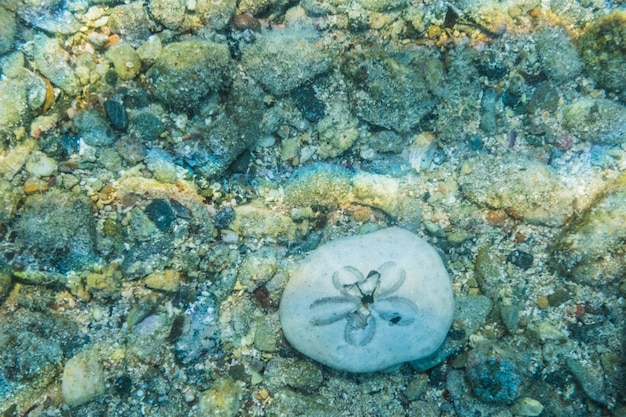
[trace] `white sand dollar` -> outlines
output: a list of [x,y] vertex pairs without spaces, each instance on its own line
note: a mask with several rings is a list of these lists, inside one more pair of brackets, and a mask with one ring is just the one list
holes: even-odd
[[426,241],[407,231],[394,227],[365,235],[338,239],[316,249],[297,267],[282,296],[280,307],[280,320],[285,337],[293,347],[305,355],[330,367],[351,372],[370,372],[428,356],[440,346],[445,338],[453,319],[454,303],[449,277],[438,253]]

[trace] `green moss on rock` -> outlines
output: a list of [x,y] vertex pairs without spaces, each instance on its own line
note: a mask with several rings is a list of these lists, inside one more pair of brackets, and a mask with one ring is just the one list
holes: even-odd
[[225,45],[203,40],[192,40],[170,43],[164,47],[160,56],[156,62],[147,72],[147,76],[154,87],[154,95],[165,104],[175,109],[192,110],[199,106],[201,100],[212,92],[217,92],[228,77],[228,71],[230,60],[228,49]]
[[626,89],[626,45],[626,11],[616,11],[593,23],[585,32],[581,38],[578,46],[588,74],[602,86],[609,89],[622,91]]
[[626,259],[622,255],[626,249],[626,174],[622,174],[605,189],[588,208],[570,222],[559,237],[552,253],[553,266],[561,273],[576,281],[589,284],[604,285],[622,277],[626,271]]

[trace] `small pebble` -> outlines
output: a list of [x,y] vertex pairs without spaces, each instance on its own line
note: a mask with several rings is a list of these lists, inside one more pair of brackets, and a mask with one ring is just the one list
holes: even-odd
[[541,414],[544,408],[542,404],[538,401],[529,397],[522,397],[513,404],[511,408],[511,412],[516,415],[533,417]]
[[62,392],[64,401],[71,406],[82,405],[92,400],[105,393],[104,374],[103,369],[98,361],[96,352],[89,350],[80,353],[68,360],[64,367],[62,379]]
[[534,258],[531,254],[518,250],[513,250],[507,257],[507,262],[512,264],[524,270],[528,269],[532,266]]
[[175,219],[174,213],[168,201],[164,199],[154,199],[145,209],[145,213],[152,222],[162,231],[168,231]]
[[122,104],[117,101],[113,100],[106,100],[103,104],[107,118],[113,127],[118,130],[125,130],[128,124],[128,120],[126,110]]

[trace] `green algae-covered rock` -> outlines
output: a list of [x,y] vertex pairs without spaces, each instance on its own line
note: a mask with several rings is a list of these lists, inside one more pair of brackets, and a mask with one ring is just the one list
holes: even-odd
[[594,143],[599,144],[616,145],[622,143],[626,140],[626,107],[607,99],[582,98],[575,101],[565,108],[563,115],[563,126],[579,138]]
[[561,273],[576,281],[596,285],[604,285],[622,277],[626,271],[626,258],[622,256],[626,247],[626,174],[623,174],[615,180],[597,197],[593,203],[569,223],[557,240],[552,253],[552,258],[555,268]]
[[0,6],[0,26],[2,29],[0,32],[0,55],[4,54],[13,49],[13,43],[16,33],[17,27],[15,19],[15,16],[4,8]]
[[138,55],[133,48],[133,47],[126,43],[120,43],[113,46],[107,51],[106,55],[112,62],[119,78],[123,80],[129,80],[135,77],[141,69],[141,62]]
[[221,89],[223,83],[228,77],[228,70],[230,59],[228,48],[224,45],[202,40],[190,40],[168,44],[164,47],[161,54],[153,66],[147,71],[147,76],[154,88],[154,95],[165,104],[173,108],[183,110],[192,110],[199,106],[200,101],[208,95]]
[[252,206],[253,205],[242,205],[235,208],[236,217],[228,227],[240,236],[256,238],[268,237],[283,242],[291,242],[295,240],[298,235],[298,228],[291,218],[271,210]]
[[444,75],[443,64],[435,58],[416,51],[404,54],[397,51],[391,53],[373,48],[347,55],[341,69],[351,84],[351,98],[358,116],[371,124],[401,132],[408,132],[425,116],[430,113],[436,103],[435,97],[431,92],[438,81],[442,80]]
[[467,161],[464,172],[459,176],[459,184],[468,199],[479,205],[495,209],[502,209],[509,210],[529,223],[556,226],[561,224],[571,214],[573,195],[557,176],[555,172],[546,165],[538,161],[517,157],[510,157],[480,156]]
[[123,40],[135,48],[148,39],[153,34],[150,30],[154,25],[150,19],[146,11],[143,0],[139,0],[127,4],[123,4],[115,7],[111,10],[108,24],[113,33],[119,34]]
[[315,164],[299,170],[292,176],[285,186],[285,199],[288,204],[296,206],[303,206],[318,205],[326,207],[338,207],[345,199],[351,190],[352,173],[347,169],[340,166],[328,164]]
[[74,269],[80,269],[95,261],[95,223],[89,199],[54,189],[42,195],[35,195],[27,199],[20,217],[15,226],[16,234],[16,244],[22,249],[21,255],[25,256],[25,260],[35,259],[40,268],[50,268],[56,271],[64,272]]
[[591,24],[581,38],[578,44],[579,50],[588,74],[602,86],[609,89],[622,91],[626,90],[626,46],[626,11],[616,11]]
[[256,42],[247,46],[243,50],[242,64],[248,73],[270,93],[278,96],[285,95],[297,87],[330,69],[331,59],[329,52],[315,43],[316,39],[307,32],[303,32],[288,29],[281,31],[265,32],[262,36],[258,36]]
[[228,23],[234,13],[237,6],[237,2],[229,0],[198,0],[191,2],[184,0],[149,0],[148,5],[151,16],[158,22],[169,29],[185,32],[195,30],[202,28],[206,29],[219,30],[223,29]]
[[556,26],[554,27],[547,27],[535,33],[537,51],[539,58],[544,70],[550,79],[556,82],[566,82],[571,81],[582,72],[582,64],[575,46],[568,35],[563,28]]
[[37,34],[34,39],[34,56],[35,64],[38,70],[55,85],[71,96],[77,95],[80,90],[80,84],[78,78],[68,63],[69,59],[69,55],[62,47],[59,41],[55,38],[51,38],[42,34]]
[[238,383],[225,378],[221,378],[216,381],[210,389],[201,394],[196,415],[198,417],[234,417],[239,410],[240,403],[242,392],[241,388]]

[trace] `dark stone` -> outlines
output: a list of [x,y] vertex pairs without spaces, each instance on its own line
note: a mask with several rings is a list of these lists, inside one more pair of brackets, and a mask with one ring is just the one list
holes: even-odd
[[533,114],[541,110],[544,110],[549,112],[553,112],[557,110],[559,105],[560,97],[558,90],[553,87],[551,83],[546,81],[539,85],[530,99],[528,105],[527,109],[529,113]]
[[141,141],[151,141],[157,139],[163,130],[163,126],[160,120],[157,116],[150,112],[145,111],[140,113],[135,117],[131,126],[131,132]]
[[80,137],[76,136],[63,135],[61,138],[61,145],[66,157],[68,157],[75,153],[78,153],[80,149]]
[[132,388],[132,380],[130,376],[126,375],[123,375],[115,380],[114,388],[118,395],[127,396],[129,395]]
[[137,90],[129,91],[127,95],[124,97],[124,102],[127,107],[131,109],[138,109],[146,107],[150,104],[150,99],[148,93],[142,89]]
[[223,229],[228,227],[230,223],[234,220],[235,216],[235,210],[231,207],[226,207],[221,210],[216,214],[215,221],[215,226],[220,229]]
[[106,100],[103,104],[107,118],[113,127],[118,130],[125,130],[128,124],[128,120],[126,111],[123,105],[117,101],[113,100]]
[[297,107],[302,113],[304,117],[313,122],[316,122],[321,119],[324,115],[326,108],[325,104],[316,97],[314,88],[311,86],[305,86],[296,89],[292,94],[292,97]]
[[144,212],[148,217],[161,231],[165,232],[169,230],[176,217],[169,202],[164,199],[155,199],[145,208]]
[[174,212],[176,216],[182,218],[186,219],[190,219],[192,217],[192,213],[190,209],[185,206],[181,203],[174,199],[169,199],[169,201]]
[[80,148],[80,143],[79,145],[80,138],[76,136],[60,135],[55,135],[51,136],[46,136],[39,141],[40,149],[49,156],[56,159],[65,159],[78,152]]
[[109,70],[105,75],[105,80],[108,85],[113,87],[117,84],[118,76],[115,70]]
[[477,136],[473,136],[469,138],[468,143],[470,150],[475,151],[479,151],[483,149],[483,141],[481,137]]
[[555,292],[547,296],[549,305],[553,307],[558,306],[566,302],[571,298],[569,292],[562,288],[558,288],[560,289],[555,290]]
[[507,257],[507,262],[512,264],[520,268],[525,270],[531,267],[533,263],[534,258],[531,254],[518,250],[513,250]]

